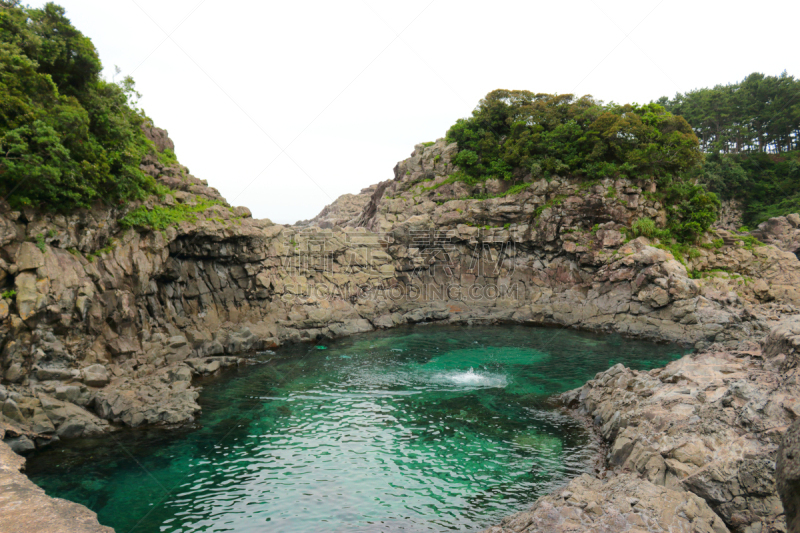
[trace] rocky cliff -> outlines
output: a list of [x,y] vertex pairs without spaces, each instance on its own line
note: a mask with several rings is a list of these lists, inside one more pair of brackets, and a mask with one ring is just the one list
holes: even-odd
[[[750,356],[779,320],[796,312],[800,299],[800,267],[789,231],[781,221],[779,236],[765,244],[746,234],[720,229],[691,254],[676,258],[667,247],[642,237],[628,241],[624,231],[639,216],[663,220],[665,213],[652,183],[625,179],[584,182],[568,178],[528,180],[524,187],[510,190],[503,181],[470,186],[450,179],[456,147],[441,140],[429,146],[418,145],[410,158],[396,165],[395,177],[332,205],[313,220],[289,227],[253,219],[247,209],[228,206],[218,192],[177,164],[165,167],[154,152],[141,165],[172,192],[127,206],[100,205],[68,216],[0,208],[0,341],[3,382],[0,386],[0,416],[5,444],[22,454],[59,439],[86,436],[122,426],[185,423],[199,411],[191,376],[246,362],[245,353],[286,343],[336,336],[425,321],[554,324],[690,343],[723,356],[707,365],[730,366],[679,390],[662,392],[706,404],[726,401],[728,388],[704,389],[714,383],[780,372],[774,358]],[[665,427],[638,412],[625,415],[615,402],[630,402],[594,386],[584,399],[568,401],[589,414],[608,403],[597,420],[616,451],[623,437],[633,441],[609,464],[645,477],[654,486],[653,499],[691,489],[711,507],[696,511],[710,527],[725,528],[710,517],[715,512],[731,528],[742,532],[753,523],[780,524],[780,504],[775,495],[773,465],[764,463],[758,473],[773,477],[757,496],[727,488],[733,496],[711,496],[684,479],[699,479],[697,462],[665,455],[655,435]],[[697,415],[720,421],[708,429],[712,445],[734,437],[736,419],[722,403]],[[649,402],[666,401],[654,391],[667,379],[613,368],[641,386]],[[776,448],[743,439],[740,452],[774,458]],[[162,228],[130,217],[137,209],[172,217]],[[145,130],[159,151],[173,147],[165,131],[150,126]],[[773,376],[751,384],[768,402],[783,402],[767,390]],[[765,413],[768,423],[784,423],[798,413]],[[738,475],[742,463],[726,459],[723,475]],[[746,387],[728,395],[732,406],[752,392]],[[797,219],[786,217],[788,228],[797,229]],[[650,448],[631,455],[644,440]],[[631,482],[622,480],[617,489],[624,492]],[[596,490],[592,482],[584,480],[585,490]]]

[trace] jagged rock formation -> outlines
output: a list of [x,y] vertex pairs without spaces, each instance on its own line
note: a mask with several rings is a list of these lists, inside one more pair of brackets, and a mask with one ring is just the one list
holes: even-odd
[[717,220],[714,225],[715,228],[722,229],[729,231],[735,231],[742,227],[744,223],[744,209],[742,204],[739,200],[731,199],[722,199]]
[[700,533],[728,533],[728,529],[721,520],[700,497],[667,487],[655,485],[630,474],[624,474],[603,481],[585,474],[570,482],[565,489],[539,499],[530,509],[505,518],[499,526],[488,528],[482,533],[569,533],[587,531],[607,532]]
[[[775,529],[784,512],[775,488],[774,461],[782,432],[800,415],[800,376],[796,367],[797,354],[779,348],[786,337],[777,327],[760,348],[754,345],[749,350],[735,351],[711,350],[687,356],[660,369],[649,372],[632,371],[619,365],[599,375],[580,389],[563,395],[564,402],[593,417],[610,446],[608,461],[610,467],[638,473],[656,485],[688,490],[702,497],[723,520],[737,531],[754,531],[761,527]],[[797,316],[789,322],[796,328]]]
[[[508,191],[506,183],[492,181],[473,186],[449,180],[456,147],[441,140],[430,146],[418,145],[411,157],[395,167],[395,177],[327,208],[314,222],[291,227],[253,219],[247,209],[228,206],[215,190],[177,164],[164,166],[156,153],[147,157],[141,167],[173,191],[162,199],[150,198],[144,206],[191,214],[163,231],[119,226],[121,217],[140,206],[98,207],[65,216],[0,208],[0,359],[3,381],[0,391],[0,426],[9,445],[23,453],[57,439],[89,435],[123,425],[176,424],[191,420],[199,408],[191,377],[247,361],[241,354],[290,342],[351,334],[406,323],[496,321],[562,325],[691,343],[702,349],[713,346],[718,355],[702,354],[737,375],[754,372],[761,377],[729,394],[734,411],[742,398],[777,406],[786,390],[764,388],[775,383],[779,354],[739,356],[758,348],[752,341],[770,333],[771,321],[796,312],[800,299],[800,263],[795,255],[771,245],[755,246],[734,232],[721,231],[682,263],[643,237],[627,243],[622,230],[641,215],[664,220],[665,210],[652,195],[654,184],[624,179],[587,183],[567,178],[533,181],[523,190]],[[696,490],[734,530],[744,523],[778,524],[773,468],[763,464],[756,474],[770,480],[754,488],[724,485],[734,497],[700,494],[712,484]],[[632,444],[614,465],[646,474],[667,498],[702,478],[690,463],[668,455],[661,466],[656,436],[641,451]],[[592,393],[578,402],[587,413],[611,404],[608,439],[615,441],[634,421],[649,431],[661,426],[635,411],[620,422],[626,400],[593,385]],[[739,431],[759,432],[732,415],[724,398],[706,396],[709,440],[731,438]],[[663,400],[661,374],[641,375],[616,368],[654,394],[642,398],[642,409]],[[775,454],[776,441],[753,441],[741,442],[741,453]],[[145,129],[158,150],[172,149],[165,131],[149,126]],[[731,475],[750,463],[723,457],[715,460]],[[796,412],[768,411],[758,417],[783,424]],[[727,371],[709,372],[709,383],[727,391]],[[700,385],[673,385],[695,391],[692,403],[701,395]],[[713,276],[693,280],[699,271],[719,270]],[[687,357],[682,364],[691,369],[697,362]]]
[[796,254],[800,258],[800,215],[795,213],[786,216],[776,217],[760,224],[756,230],[752,232],[754,236],[763,242],[775,245],[779,249]]
[[322,211],[315,217],[308,220],[298,221],[294,226],[303,227],[316,226],[325,229],[337,226],[343,227],[354,226],[357,224],[357,219],[369,201],[372,195],[375,191],[375,185],[363,189],[359,194],[345,194],[339,197],[332,203],[324,207]]
[[782,500],[786,516],[786,520],[789,533],[800,533],[800,418],[786,432],[778,452],[777,467],[777,487]]

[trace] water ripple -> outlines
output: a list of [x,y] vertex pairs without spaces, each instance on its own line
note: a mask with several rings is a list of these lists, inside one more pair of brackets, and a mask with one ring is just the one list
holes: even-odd
[[301,347],[267,355],[264,364],[240,369],[207,384],[202,395],[203,412],[193,431],[138,430],[118,433],[135,462],[109,439],[71,442],[32,458],[28,472],[48,493],[83,503],[98,513],[100,521],[123,531],[148,531],[231,531],[244,532],[373,531],[404,532],[478,529],[516,511],[575,476],[588,471],[597,448],[580,423],[548,407],[546,396],[574,387],[617,362],[644,368],[681,355],[675,348],[565,331],[553,339],[551,331],[525,328],[450,329],[429,327],[343,339],[311,354]]

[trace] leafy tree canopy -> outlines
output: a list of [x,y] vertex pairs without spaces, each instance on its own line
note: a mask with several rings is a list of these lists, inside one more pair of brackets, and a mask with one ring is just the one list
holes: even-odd
[[800,141],[800,81],[784,72],[778,76],[767,76],[761,73],[752,73],[741,82],[694,90],[683,94],[679,93],[672,99],[663,96],[658,102],[674,114],[683,116],[692,126],[700,139],[703,150],[710,152],[737,153],[750,152],[770,152],[779,153],[798,149]]
[[590,178],[625,175],[658,180],[698,165],[702,158],[697,138],[686,120],[671,114],[658,104],[605,105],[588,96],[538,94],[528,91],[495,90],[482,99],[470,118],[458,120],[447,133],[447,140],[458,143],[459,151],[455,159],[465,181],[474,182],[490,179],[518,179],[529,173],[535,177],[567,174]]
[[716,192],[723,198],[732,198],[741,201],[744,207],[744,222],[752,227],[770,218],[800,212],[800,150],[778,154],[757,153],[747,154],[725,154],[713,153],[708,155],[704,165],[693,174],[711,190]]
[[40,9],[22,7],[17,0],[0,0],[0,195],[16,207],[29,206],[62,211],[88,206],[98,199],[116,203],[143,198],[156,188],[155,181],[138,169],[141,159],[151,148],[140,127],[146,117],[130,103],[136,95],[132,79],[128,77],[119,85],[101,79],[102,66],[91,40],[72,26],[62,7],[49,3]]
[[752,226],[772,217],[800,211],[800,107],[800,81],[784,72],[778,76],[768,76],[761,73],[751,73],[740,82],[695,90],[670,98],[662,97],[658,102],[672,112],[683,116],[693,127],[701,142],[701,148],[708,153],[702,166],[692,171],[690,175],[724,198],[735,198],[744,204],[745,223]]

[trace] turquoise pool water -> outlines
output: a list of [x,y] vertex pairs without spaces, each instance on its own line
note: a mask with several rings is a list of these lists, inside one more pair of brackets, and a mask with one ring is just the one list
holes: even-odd
[[550,406],[547,397],[576,387],[617,362],[640,370],[661,366],[687,352],[679,347],[565,330],[517,326],[473,327],[420,326],[341,339],[320,345],[300,345],[257,356],[258,364],[230,371],[204,382],[200,402],[204,411],[192,428],[125,430],[104,438],[66,442],[29,458],[28,473],[49,494],[82,503],[98,513],[99,520],[120,533],[165,531],[309,532],[348,531],[460,531],[486,527],[589,469],[597,447],[581,424]]

